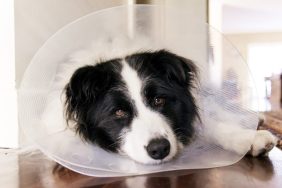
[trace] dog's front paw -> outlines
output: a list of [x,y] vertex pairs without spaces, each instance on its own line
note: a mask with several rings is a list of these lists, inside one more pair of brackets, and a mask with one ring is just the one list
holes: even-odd
[[270,150],[277,144],[278,139],[268,131],[266,130],[258,130],[256,133],[255,137],[250,150],[249,153],[251,155],[255,157],[261,155],[267,155]]

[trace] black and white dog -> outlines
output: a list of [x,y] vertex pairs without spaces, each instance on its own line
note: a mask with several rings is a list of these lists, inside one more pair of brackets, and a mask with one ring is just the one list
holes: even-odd
[[[91,143],[96,144],[107,151],[125,154],[137,162],[148,164],[157,164],[171,160],[187,145],[193,141],[193,137],[195,133],[195,121],[200,118],[193,92],[194,85],[197,78],[197,69],[193,62],[175,54],[165,50],[140,52],[99,62],[80,67],[75,70],[66,84],[64,91],[65,101],[65,112],[68,123],[72,125],[80,136],[85,140]],[[254,140],[252,136],[255,130],[250,130],[239,128],[234,128],[226,130],[225,126],[218,124],[208,131],[210,139],[224,148],[242,154],[250,149],[251,155],[256,156],[271,150],[278,140],[268,131],[257,131]],[[241,137],[240,142],[233,137]]]

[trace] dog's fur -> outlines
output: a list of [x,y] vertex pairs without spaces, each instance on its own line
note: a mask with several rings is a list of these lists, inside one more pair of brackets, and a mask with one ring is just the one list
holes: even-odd
[[[65,112],[68,123],[72,125],[81,138],[111,152],[116,152],[127,155],[134,160],[146,164],[157,164],[173,159],[183,148],[191,143],[195,134],[196,122],[201,119],[193,93],[197,76],[197,68],[192,61],[165,50],[148,51],[129,54],[125,56],[118,56],[108,60],[102,60],[98,63],[87,62],[86,65],[73,68],[74,72],[69,72],[66,78],[70,77],[65,86],[64,92]],[[267,131],[258,131],[253,140],[254,131],[235,127],[226,129],[226,125],[216,124],[209,130],[205,131],[210,140],[226,149],[242,154],[249,150],[253,157],[268,151],[276,144],[276,138]],[[239,143],[235,137],[240,137]]]
[[[137,53],[126,57],[122,59],[113,59],[94,66],[86,66],[76,70],[66,87],[65,91],[66,95],[66,105],[67,119],[75,122],[76,126],[76,131],[86,140],[96,144],[105,149],[114,152],[123,152],[138,161],[145,163],[152,163],[170,160],[174,157],[183,146],[188,144],[194,135],[194,130],[193,123],[198,114],[197,109],[192,93],[193,84],[196,71],[194,64],[190,61],[167,51],[161,50],[161,51]],[[158,153],[158,149],[163,147],[167,150],[167,155]],[[148,155],[149,150],[155,159]],[[166,147],[162,145],[166,143]]]
[[[163,50],[158,51],[137,53],[103,62],[96,65],[90,65],[79,68],[75,71],[65,89],[66,101],[65,100],[67,120],[74,122],[76,130],[82,138],[103,148],[110,151],[124,153],[135,160],[144,163],[157,163],[170,160],[186,145],[190,143],[193,137],[195,128],[193,124],[198,116],[198,112],[196,103],[192,93],[197,73],[197,70],[193,62],[170,52]],[[234,143],[226,141],[226,134],[221,140],[222,135],[214,137],[223,147],[232,149],[239,153],[245,150],[244,146],[248,146],[248,141],[243,138],[248,139],[252,131],[248,130],[233,130],[233,133],[239,134],[243,136],[242,143]],[[271,135],[267,132],[258,131],[256,139],[264,144],[259,146],[259,150],[265,148],[267,144],[272,144]],[[222,127],[213,127],[216,131],[221,132]],[[219,135],[214,130],[212,136]],[[261,151],[255,151],[254,155],[258,155]],[[266,141],[261,140],[265,137],[267,137]]]

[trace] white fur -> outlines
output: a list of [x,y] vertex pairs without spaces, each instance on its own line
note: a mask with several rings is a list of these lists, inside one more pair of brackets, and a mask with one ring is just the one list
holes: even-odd
[[235,125],[227,126],[223,124],[219,123],[218,123],[211,129],[206,130],[208,136],[211,141],[224,148],[224,149],[233,151],[240,155],[244,155],[245,154],[249,151],[252,156],[257,156],[265,149],[266,152],[270,151],[277,143],[277,138],[270,133],[269,131],[263,130],[257,130],[259,131],[254,130],[241,128]]
[[256,132],[255,137],[252,143],[252,147],[250,153],[253,156],[258,156],[264,149],[267,152],[271,150],[277,143],[278,139],[274,136],[268,131],[264,130],[260,130]]
[[[213,97],[205,98],[200,105],[201,108],[206,108],[205,111],[199,110],[200,116],[204,121],[203,129],[203,136],[208,142],[213,143],[221,147],[226,150],[232,151],[242,156],[249,152],[253,156],[258,156],[263,150],[270,151],[277,143],[277,138],[268,131],[259,131],[252,129],[242,127],[241,122],[242,118],[247,123],[253,124],[258,119],[257,115],[253,114],[248,114],[246,117],[238,108],[238,112],[236,114],[236,108],[233,109],[234,113],[225,109],[220,102],[221,99],[217,97]],[[261,116],[260,119],[264,119]],[[248,119],[245,118],[248,117]]]
[[142,82],[138,76],[136,71],[123,62],[123,68],[121,74],[127,86],[129,92],[129,96],[133,101],[137,109],[137,116],[133,120],[130,127],[130,130],[126,132],[123,136],[124,141],[121,148],[126,154],[137,161],[148,164],[151,163],[160,163],[161,160],[155,160],[150,157],[147,152],[145,147],[148,145],[150,140],[157,138],[163,137],[167,139],[170,143],[170,151],[169,155],[162,160],[163,161],[167,161],[171,159],[176,155],[178,148],[178,144],[176,138],[165,117],[158,113],[153,111],[149,108],[145,106],[141,95],[142,89]]
[[96,41],[92,43],[92,45],[71,54],[65,62],[61,62],[58,66],[58,70],[56,75],[55,82],[53,87],[60,88],[62,89],[68,82],[74,72],[79,68],[88,65],[94,65],[100,62],[106,61],[115,58],[122,58],[133,53],[144,50],[153,49],[158,48],[151,43],[150,43],[149,39],[141,36],[139,36],[137,41],[137,39],[133,41],[125,37],[118,37],[114,39],[108,40],[110,39],[100,39],[100,41]]
[[[250,151],[249,153],[253,156],[258,156],[265,149],[266,152],[270,151],[277,143],[277,138],[268,131],[262,130],[257,130],[249,129],[238,126],[238,122],[235,121],[234,124],[224,124],[226,123],[210,120],[209,125],[204,128],[205,135],[207,139],[211,142],[216,144],[227,150],[232,151],[240,155],[243,155]],[[234,121],[237,117],[233,117]],[[223,116],[226,114],[220,114]]]

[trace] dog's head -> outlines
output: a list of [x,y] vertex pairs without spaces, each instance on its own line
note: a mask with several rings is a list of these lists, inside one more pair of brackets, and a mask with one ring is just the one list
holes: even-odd
[[65,89],[66,101],[66,116],[68,121],[74,122],[76,131],[87,141],[94,143],[106,150],[127,155],[136,161],[147,164],[156,164],[162,162],[171,160],[182,148],[190,142],[194,134],[193,122],[197,116],[197,108],[192,94],[192,90],[196,75],[196,68],[191,61],[164,50],[159,51],[138,53],[127,56],[121,59],[114,59],[97,64],[83,67],[75,71]]

